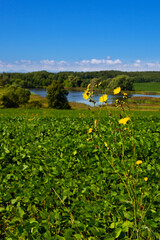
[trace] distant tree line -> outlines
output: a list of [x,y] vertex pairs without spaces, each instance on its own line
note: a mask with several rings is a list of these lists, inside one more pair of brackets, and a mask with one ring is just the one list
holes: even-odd
[[68,103],[67,96],[68,93],[65,88],[74,88],[78,87],[85,88],[90,84],[93,89],[97,86],[98,88],[103,89],[113,89],[120,86],[122,90],[133,90],[133,82],[160,82],[160,72],[132,72],[110,71],[88,72],[66,72],[52,73],[45,71],[38,71],[40,72],[22,73],[0,73],[0,86],[3,90],[0,99],[0,108],[11,108],[23,106],[27,106],[31,108],[35,108],[42,107],[41,103],[37,101],[30,101],[30,91],[26,88],[39,88],[43,87],[47,88],[47,93],[48,107],[60,109],[69,109],[70,107]]
[[18,87],[27,88],[38,88],[50,86],[53,81],[56,81],[60,83],[63,83],[64,87],[71,88],[79,87],[86,88],[87,85],[92,81],[99,83],[101,82],[101,88],[111,88],[116,85],[115,84],[115,78],[120,77],[121,75],[125,76],[125,82],[127,81],[131,83],[126,87],[130,87],[129,88],[128,90],[132,90],[133,84],[135,82],[160,82],[160,72],[152,71],[154,72],[132,72],[110,71],[106,71],[84,72],[65,72],[53,73],[45,71],[37,71],[39,72],[21,73],[0,73],[0,86],[13,85]]

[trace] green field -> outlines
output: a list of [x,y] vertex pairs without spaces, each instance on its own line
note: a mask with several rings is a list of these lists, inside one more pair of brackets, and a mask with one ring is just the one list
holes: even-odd
[[[44,109],[35,110],[21,109],[0,109],[0,227],[0,239],[14,240],[21,239],[37,240],[46,239],[61,240],[82,239],[97,240],[102,239],[106,240],[123,239],[160,239],[159,229],[160,223],[160,195],[159,190],[160,172],[160,117],[159,112],[124,112],[118,111],[68,110],[64,111]],[[130,115],[130,120],[124,125],[117,122],[126,116],[126,114]]]
[[137,91],[144,91],[155,92],[160,91],[160,82],[144,82],[146,83],[142,82],[144,83],[134,83],[133,86],[134,90]]

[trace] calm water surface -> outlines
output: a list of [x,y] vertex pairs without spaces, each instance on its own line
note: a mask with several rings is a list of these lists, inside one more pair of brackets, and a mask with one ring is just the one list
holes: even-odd
[[[88,100],[83,99],[83,94],[82,96],[83,92],[81,91],[70,91],[67,97],[68,101],[70,102],[85,103],[85,104],[93,106],[93,103],[88,102]],[[29,89],[31,92],[39,95],[43,97],[46,97],[47,93],[45,89]],[[120,98],[122,97],[119,95],[108,95],[108,104],[111,104],[115,102],[115,99]],[[131,94],[133,95],[128,95],[129,98],[134,96],[137,97],[139,96],[144,97],[156,97],[160,98],[160,95],[153,95],[137,94]],[[99,103],[99,97],[103,94],[99,94],[95,95],[95,100],[97,105],[101,103]]]

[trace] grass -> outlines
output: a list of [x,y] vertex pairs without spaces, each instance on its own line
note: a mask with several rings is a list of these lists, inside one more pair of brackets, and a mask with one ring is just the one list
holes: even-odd
[[[41,117],[39,118],[46,117],[51,117],[64,118],[68,117],[75,118],[79,118],[79,116],[92,116],[94,109],[94,114],[98,116],[99,112],[99,108],[91,109],[92,110],[84,109],[79,109],[65,110],[45,109],[32,109],[18,108],[16,109],[0,109],[0,116],[5,118],[12,117]],[[127,114],[129,114],[134,117],[148,117],[150,116],[159,117],[159,112],[157,111],[149,111],[144,109],[143,111],[138,109],[132,109],[134,110],[126,111]],[[113,108],[108,108],[110,109],[103,108],[101,111],[101,116],[104,117],[110,112],[111,112],[111,114],[115,116],[119,116],[121,112],[120,110]]]
[[145,83],[134,83],[134,90],[137,91],[143,91],[152,92],[156,92],[160,91],[160,82],[147,82]]

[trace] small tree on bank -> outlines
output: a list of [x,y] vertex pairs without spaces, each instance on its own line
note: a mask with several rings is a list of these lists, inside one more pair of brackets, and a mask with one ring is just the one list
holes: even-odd
[[47,95],[48,105],[50,108],[61,109],[70,109],[70,105],[68,103],[67,97],[68,93],[69,92],[65,90],[63,84],[58,82],[54,80],[51,85],[47,87]]

